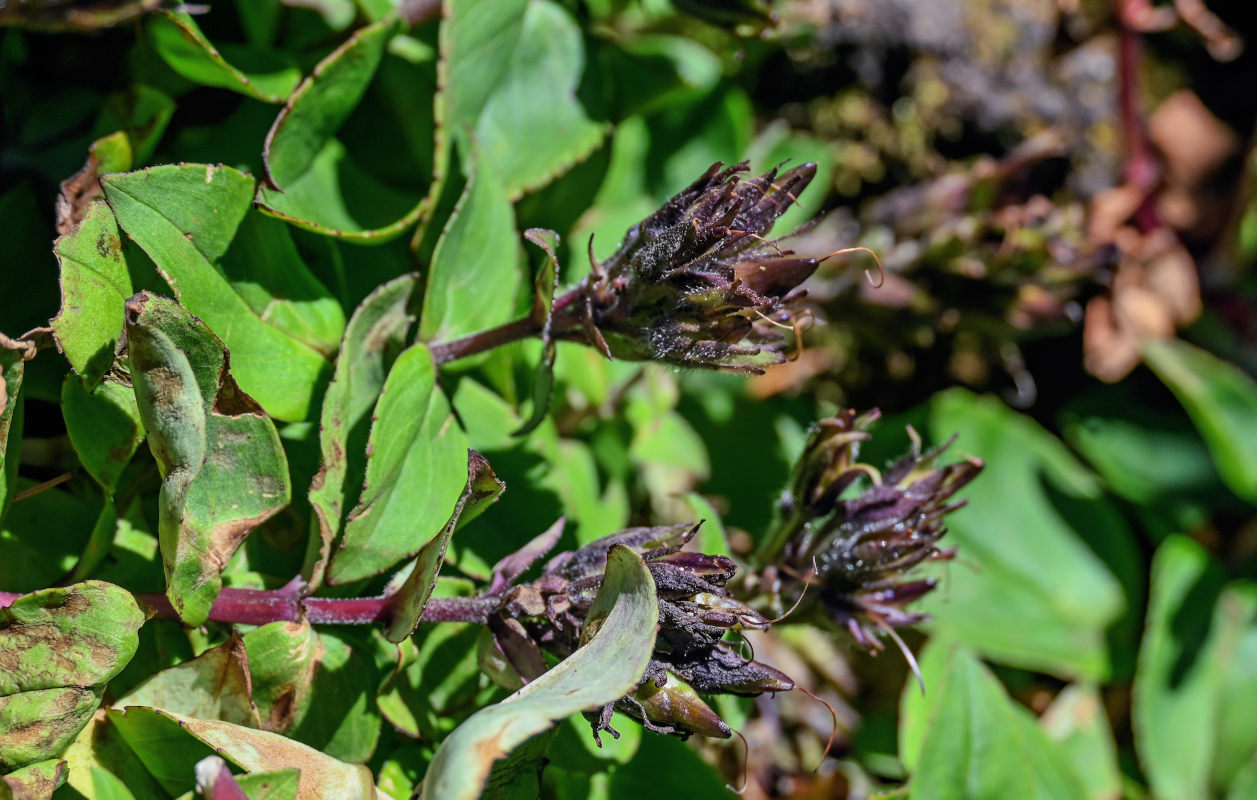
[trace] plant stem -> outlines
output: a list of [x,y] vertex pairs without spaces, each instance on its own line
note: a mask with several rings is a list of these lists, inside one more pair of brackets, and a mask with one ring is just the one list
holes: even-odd
[[540,333],[541,327],[530,316],[507,324],[446,342],[429,343],[428,347],[437,365],[484,352],[500,346],[524,339]]
[[1139,96],[1142,58],[1142,41],[1132,18],[1134,2],[1130,0],[1117,0],[1117,16],[1119,28],[1118,79],[1118,104],[1125,149],[1124,180],[1146,193],[1135,215],[1135,224],[1144,234],[1162,226],[1156,206],[1157,196],[1156,188],[1160,178],[1160,168],[1149,143]]
[[[296,622],[304,618],[315,624],[363,625],[385,623],[392,617],[394,597],[342,598],[300,597],[294,588],[286,587],[278,590],[223,589],[211,608],[209,620],[222,623],[260,625],[278,621]],[[486,624],[491,609],[499,602],[494,598],[474,597],[431,598],[420,617],[420,622],[463,622]],[[174,619],[178,617],[165,594],[137,594],[136,599],[153,610],[156,619]],[[0,609],[11,605],[22,593],[0,592]]]

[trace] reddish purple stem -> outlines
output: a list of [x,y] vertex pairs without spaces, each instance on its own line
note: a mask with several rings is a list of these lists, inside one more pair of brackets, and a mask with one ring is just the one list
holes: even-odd
[[[299,621],[303,617],[313,624],[344,625],[362,625],[386,623],[392,618],[395,596],[360,598],[301,598],[293,584],[278,590],[223,589],[211,608],[209,620],[222,623],[261,625],[278,621]],[[431,598],[423,612],[420,622],[466,622],[484,624],[497,601],[493,598]],[[155,618],[173,619],[178,617],[165,594],[138,594],[135,598],[155,611]],[[11,605],[22,593],[0,592],[0,609]]]

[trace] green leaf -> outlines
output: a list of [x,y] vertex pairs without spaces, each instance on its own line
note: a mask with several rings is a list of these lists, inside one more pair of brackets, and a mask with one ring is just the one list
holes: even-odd
[[423,545],[415,539],[415,531],[438,531],[446,523],[467,481],[467,438],[452,415],[448,401],[436,385],[436,371],[427,348],[417,344],[400,355],[390,371],[377,404],[369,442],[366,480],[362,496],[346,522],[343,538],[329,565],[328,582],[333,584],[349,582],[380,573],[402,559],[415,554]]
[[[70,581],[82,581],[91,576],[98,569],[108,556],[113,547],[119,528],[119,515],[112,497],[107,494],[102,507],[86,543],[70,577]],[[66,376],[72,380],[72,376]]]
[[16,486],[23,425],[23,404],[21,390],[24,367],[21,351],[0,347],[0,522],[4,521],[11,505]]
[[526,13],[531,4],[528,0],[453,0],[443,5],[444,20],[440,33],[440,50],[439,83],[441,89],[436,98],[438,129],[438,161],[447,160],[452,134],[467,128],[473,129],[486,105],[507,77],[514,52],[523,33]]
[[534,301],[530,318],[541,324],[542,355],[533,378],[533,406],[529,417],[512,435],[523,436],[535,430],[547,416],[554,385],[554,367],[557,350],[552,334],[552,319],[559,277],[559,269],[557,257],[558,235],[553,231],[541,229],[530,229],[525,232],[526,239],[543,250],[545,257],[542,266],[534,280]]
[[[584,68],[585,54],[581,29],[570,13],[553,3],[542,0],[528,3],[517,43],[512,50],[505,70],[485,101],[474,130],[483,155],[483,164],[494,170],[507,196],[513,199],[552,180],[557,175],[588,156],[601,143],[610,126],[593,120],[576,95]],[[512,11],[503,9],[503,17]]]
[[423,626],[415,632],[414,640],[417,650],[405,668],[385,681],[377,699],[381,711],[390,724],[409,736],[437,742],[453,728],[459,719],[475,708],[474,702],[480,692],[480,671],[476,654],[477,641],[483,626],[457,623]]
[[271,772],[288,769],[300,770],[297,800],[320,800],[331,796],[351,800],[370,800],[377,797],[370,773],[364,766],[343,763],[307,746],[273,733],[255,730],[220,721],[200,720],[172,713],[141,707],[130,707],[123,711],[109,710],[108,717],[142,761],[168,792],[177,795],[192,788],[194,764],[205,756],[216,753],[242,769],[252,772]]
[[[91,794],[80,791],[89,800],[135,800],[135,797],[126,784],[110,772],[98,767],[90,767],[91,786]],[[75,770],[83,769],[76,762]]]
[[1257,760],[1257,719],[1250,713],[1246,699],[1257,695],[1257,672],[1251,668],[1257,661],[1257,586],[1251,581],[1233,583],[1225,587],[1220,597],[1215,617],[1219,630],[1217,657],[1219,669],[1219,694],[1220,702],[1217,744],[1213,761],[1212,782],[1217,787],[1233,785]]
[[388,18],[359,29],[348,39],[323,59],[293,93],[276,119],[264,145],[264,159],[271,188],[281,191],[307,171],[328,140],[335,134],[360,102],[379,65],[388,41],[398,32],[400,25],[396,18]]
[[486,165],[478,149],[473,149],[471,175],[437,244],[428,274],[419,334],[424,341],[453,339],[504,324],[513,318],[522,281],[519,250],[514,215],[509,201],[492,167]]
[[206,651],[195,658],[157,672],[132,689],[113,704],[119,707],[141,705],[205,719],[214,719],[254,728],[260,727],[258,710],[252,701],[248,659],[244,643],[237,633],[226,642]]
[[232,351],[236,373],[243,389],[256,397],[269,414],[288,422],[308,417],[316,393],[330,368],[327,355],[335,348],[343,318],[329,292],[304,268],[282,227],[254,217],[246,220],[254,187],[251,177],[228,167],[189,164],[164,166],[102,178],[105,195],[122,228],[150,256],[182,305],[221,335]]
[[1085,794],[1079,796],[1095,800],[1106,800],[1121,796],[1121,773],[1119,768],[1113,735],[1100,693],[1095,686],[1074,683],[1061,691],[1043,715],[1041,722],[1046,733],[1073,767],[1085,789]]
[[3,783],[7,785],[17,800],[51,800],[54,790],[66,782],[67,762],[59,759],[50,759],[32,764],[9,773],[3,777]]
[[1204,439],[1223,480],[1236,494],[1252,503],[1257,503],[1257,383],[1237,367],[1180,340],[1150,341],[1143,348],[1144,360],[1179,399]]
[[102,698],[105,686],[127,663],[138,649],[138,631],[145,618],[133,596],[116,586],[95,580],[60,588],[46,589],[18,597],[8,608],[0,609],[0,768],[14,769],[60,755],[90,720]]
[[913,800],[996,800],[1000,798],[1057,798],[1071,800],[1084,796],[1082,785],[1061,754],[1025,710],[1013,704],[995,677],[970,652],[958,647],[948,656],[929,728],[922,743],[918,769],[911,778],[910,789]]
[[[1257,601],[1250,588],[1222,590],[1223,571],[1199,545],[1184,536],[1170,536],[1157,550],[1151,566],[1151,587],[1144,640],[1140,648],[1132,701],[1132,718],[1136,748],[1155,798],[1208,797],[1213,772],[1226,781],[1243,766],[1257,741],[1251,715],[1231,706],[1243,702],[1224,690],[1252,684],[1249,675],[1234,681],[1235,669],[1251,671],[1251,664],[1241,663],[1243,645],[1251,648],[1252,628]],[[1225,760],[1215,766],[1215,759],[1225,754]]]
[[418,285],[418,276],[411,273],[384,284],[371,293],[355,311],[346,329],[332,380],[324,396],[320,426],[321,466],[311,485],[308,498],[315,512],[312,524],[317,529],[311,537],[304,573],[313,592],[322,584],[331,546],[342,530],[344,507],[353,499],[347,496],[347,490],[361,485],[365,470],[365,453],[368,437],[370,412],[379,398],[392,362],[403,349],[414,319],[411,308]]
[[479,798],[495,762],[538,733],[548,730],[555,722],[578,711],[598,708],[623,696],[637,685],[648,663],[653,646],[658,615],[653,579],[638,555],[618,545],[610,550],[604,581],[588,613],[582,638],[586,640],[572,655],[500,703],[478,711],[445,739],[435,754],[423,784],[422,798]]
[[466,484],[447,523],[419,551],[404,582],[394,593],[390,618],[385,627],[385,636],[390,642],[399,643],[412,635],[433,592],[439,570],[444,560],[449,540],[465,510],[470,518],[481,512],[485,506],[495,501],[506,486],[497,479],[487,460],[476,451],[468,451],[468,475]]
[[109,496],[116,490],[119,477],[145,436],[133,390],[113,377],[107,377],[90,392],[85,389],[82,382],[71,374],[67,374],[62,386],[61,403],[67,431],[76,454],[84,468]]
[[[33,494],[13,506],[0,527],[0,583],[6,591],[31,591],[57,583],[74,568],[94,526],[101,516],[98,509],[79,497],[59,488]],[[18,490],[31,489],[37,484],[23,478],[15,485]]]
[[89,800],[136,800],[136,795],[140,798],[161,797],[161,789],[121,737],[118,731],[107,721],[105,711],[99,709],[62,756],[72,766],[67,781],[70,787]]
[[[145,32],[148,42],[176,73],[197,84],[228,89],[265,102],[282,104],[301,80],[301,72],[277,51],[245,48],[216,47],[208,41],[191,16],[185,12],[160,10],[149,17]],[[229,52],[240,68],[227,61],[223,51]]]
[[239,786],[250,800],[296,800],[300,783],[300,772],[296,769],[286,769],[267,772],[256,772],[235,777]]
[[57,239],[53,247],[61,268],[62,303],[60,311],[51,322],[59,346],[88,389],[94,388],[113,363],[118,340],[122,332],[123,304],[132,293],[131,280],[123,254],[121,235],[112,211],[104,201],[91,202],[77,230]]
[[277,623],[263,626],[245,635],[244,642],[248,654],[253,693],[264,727],[321,750],[341,760],[357,762],[370,758],[380,734],[380,716],[371,700],[378,684],[376,670],[362,654],[345,639],[329,633],[317,633],[306,623]]
[[339,140],[329,138],[306,170],[289,182],[282,193],[264,186],[258,188],[256,204],[261,211],[312,232],[363,244],[383,244],[400,235],[417,222],[427,207],[426,200],[382,182],[357,165]]
[[291,492],[285,455],[273,423],[252,398],[236,385],[223,344],[203,323],[171,300],[142,293],[127,302],[127,330],[132,378],[139,408],[161,476],[159,536],[167,580],[167,595],[182,620],[191,625],[204,623],[221,586],[221,571],[249,532],[287,505]]
[[1060,675],[1098,681],[1113,670],[1106,636],[1125,611],[1123,588],[1111,569],[1140,563],[1129,529],[1096,480],[1057,440],[1031,420],[1009,410],[998,401],[954,389],[937,396],[930,402],[929,439],[940,442],[955,432],[962,452],[976,453],[998,469],[988,469],[964,492],[970,504],[948,517],[950,531],[945,540],[976,568],[950,567],[944,589],[926,598],[921,606],[935,617],[932,627],[999,661]]

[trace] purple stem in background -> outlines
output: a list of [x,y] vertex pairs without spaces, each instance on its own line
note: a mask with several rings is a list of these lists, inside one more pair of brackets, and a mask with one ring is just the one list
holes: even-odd
[[[358,625],[386,623],[392,616],[393,596],[362,598],[301,598],[292,587],[277,590],[223,589],[211,608],[209,620],[222,623],[261,625],[278,621],[298,621],[303,617],[313,624]],[[491,611],[499,602],[493,598],[430,598],[421,617],[420,622],[464,622],[485,624]],[[156,618],[173,619],[178,617],[165,594],[137,594],[136,598],[154,611]],[[0,608],[7,607],[20,597],[22,593],[0,592]]]
[[1126,155],[1123,177],[1127,182],[1145,191],[1146,195],[1135,213],[1135,224],[1141,232],[1146,233],[1162,226],[1156,207],[1157,184],[1160,179],[1160,167],[1148,140],[1139,95],[1139,76],[1142,60],[1142,44],[1139,32],[1132,26],[1131,14],[1132,0],[1117,0],[1117,19],[1119,28],[1118,81],[1118,97],[1121,126],[1123,132]]

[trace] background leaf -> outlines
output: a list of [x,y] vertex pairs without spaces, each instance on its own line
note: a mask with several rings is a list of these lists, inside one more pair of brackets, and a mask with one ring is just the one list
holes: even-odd
[[1147,342],[1143,351],[1145,361],[1177,396],[1205,440],[1220,474],[1232,491],[1251,502],[1257,502],[1257,434],[1251,422],[1257,415],[1257,382],[1236,367],[1180,340]]
[[300,71],[284,58],[273,52],[259,49],[231,48],[241,67],[232,64],[224,56],[223,47],[216,47],[208,41],[193,18],[187,12],[161,10],[150,17],[145,31],[149,43],[173,70],[189,80],[203,85],[228,89],[270,103],[282,103],[300,81]]

